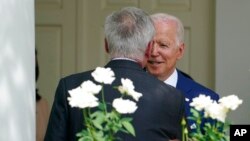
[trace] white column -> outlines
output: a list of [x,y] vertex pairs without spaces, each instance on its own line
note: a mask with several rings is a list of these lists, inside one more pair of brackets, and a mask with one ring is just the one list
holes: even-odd
[[0,141],[35,141],[35,72],[34,39],[34,0],[0,0]]
[[234,124],[250,124],[250,109],[249,111],[250,104],[250,0],[216,0],[216,91],[223,96],[227,95],[234,94],[238,95],[243,100],[243,104],[235,111],[230,114],[231,119]]

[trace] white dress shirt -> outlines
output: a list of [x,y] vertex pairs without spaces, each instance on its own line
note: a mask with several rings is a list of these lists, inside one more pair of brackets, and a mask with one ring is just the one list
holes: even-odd
[[170,77],[165,80],[164,83],[168,84],[176,88],[178,76],[176,68],[174,71],[170,76]]

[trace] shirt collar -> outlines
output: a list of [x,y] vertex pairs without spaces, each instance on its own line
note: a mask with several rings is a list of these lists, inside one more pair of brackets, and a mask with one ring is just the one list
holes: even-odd
[[129,58],[124,58],[121,57],[117,58],[112,58],[112,60],[129,60],[131,61],[138,62],[134,60]]
[[178,76],[176,68],[174,71],[170,76],[170,77],[165,80],[164,83],[168,84],[174,87],[176,87],[177,83]]

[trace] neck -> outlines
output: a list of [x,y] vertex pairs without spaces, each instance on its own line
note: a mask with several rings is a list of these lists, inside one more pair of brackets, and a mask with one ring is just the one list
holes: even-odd
[[143,61],[138,59],[127,58],[123,57],[115,57],[110,60],[128,60],[138,63],[143,69],[145,66],[147,61],[144,59]]
[[145,58],[141,59],[135,59],[136,62],[143,68],[145,68],[147,63],[147,59]]
[[164,81],[166,80],[174,73],[175,69],[171,70],[167,75],[157,77],[159,80]]

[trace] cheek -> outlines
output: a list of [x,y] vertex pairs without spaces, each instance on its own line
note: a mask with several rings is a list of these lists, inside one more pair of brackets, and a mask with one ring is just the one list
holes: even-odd
[[179,59],[180,53],[177,51],[179,50],[172,50],[168,52],[167,51],[166,57],[167,55],[168,59],[173,60],[177,60],[178,57]]
[[166,66],[167,68],[171,67],[176,64],[177,59],[178,61],[178,56],[177,52],[171,51],[167,51],[169,52],[165,52],[161,54],[162,58],[165,62],[164,66],[165,64],[165,68]]
[[171,60],[174,56],[174,55],[171,51],[165,50],[166,51],[162,51],[160,54],[164,60]]

